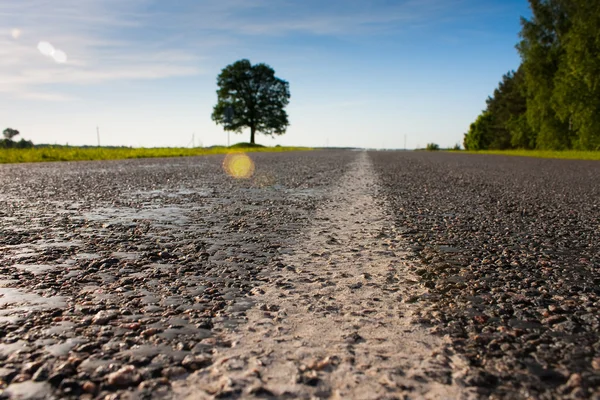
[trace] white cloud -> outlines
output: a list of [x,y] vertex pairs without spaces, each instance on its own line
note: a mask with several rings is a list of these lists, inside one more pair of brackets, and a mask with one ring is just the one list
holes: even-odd
[[[300,2],[293,0],[182,0],[171,3],[155,0],[30,0],[0,2],[0,26],[13,26],[10,35],[0,36],[0,94],[28,98],[69,99],[55,92],[44,95],[45,85],[51,84],[76,85],[92,85],[115,80],[150,79],[197,75],[203,72],[201,66],[206,58],[231,45],[238,49],[243,48],[245,43],[253,43],[257,36],[277,36],[295,33],[336,36],[373,34],[432,23],[432,14],[441,14],[462,0],[414,0],[391,2],[384,0],[333,0],[326,2],[311,0]],[[57,50],[45,49],[53,57],[45,57],[35,48],[39,42],[50,42]]]
[[109,81],[127,79],[157,79],[201,73],[200,58],[183,49],[168,48],[150,40],[137,40],[134,35],[144,33],[143,28],[152,28],[144,13],[138,12],[138,8],[150,2],[146,0],[56,0],[51,1],[33,0],[25,2],[0,2],[0,26],[15,26],[8,34],[0,39],[0,94],[30,99],[60,101],[69,100],[68,96],[58,93],[45,93],[44,84],[91,85]]
[[75,98],[71,96],[63,95],[65,94],[46,92],[42,92],[24,91],[21,92],[19,97],[23,99],[33,100],[50,101],[68,101],[75,100]]
[[380,33],[389,30],[401,30],[424,24],[435,24],[437,19],[449,11],[457,12],[457,8],[466,0],[410,0],[389,2],[385,0],[330,0],[326,2],[319,0],[308,0],[301,2],[294,0],[249,1],[244,4],[236,0],[230,0],[212,4],[202,2],[196,6],[199,15],[208,17],[200,20],[200,25],[232,33],[258,35],[280,35],[297,32],[318,35],[358,35]]

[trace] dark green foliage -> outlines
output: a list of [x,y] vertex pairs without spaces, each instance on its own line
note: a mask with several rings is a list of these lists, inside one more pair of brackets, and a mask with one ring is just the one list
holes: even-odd
[[566,11],[570,17],[569,31],[563,37],[562,46],[564,50],[564,56],[560,61],[559,67],[555,79],[555,89],[553,93],[552,102],[557,115],[568,129],[570,144],[577,149],[600,150],[600,18],[600,1],[570,1]]
[[493,123],[493,116],[487,111],[485,111],[478,116],[475,122],[471,124],[470,128],[468,133],[464,135],[463,145],[466,150],[481,150],[489,148],[492,138],[491,136]]
[[[268,135],[283,135],[289,125],[287,113],[284,108],[288,105],[290,96],[289,83],[276,77],[273,69],[265,64],[251,65],[250,61],[243,59],[225,67],[217,78],[217,84],[219,88],[217,91],[218,101],[213,110],[212,119],[218,124],[222,124],[225,130],[241,133],[243,128],[250,128],[251,134],[250,143],[255,144],[255,133],[259,132]],[[233,117],[230,122],[225,119],[227,107],[233,108]]]
[[522,125],[525,120],[526,104],[523,69],[515,71],[504,75],[502,80],[492,96],[488,97],[486,109],[471,126],[469,132],[465,135],[464,142],[465,149],[472,150],[494,149],[499,150],[509,149],[523,144],[523,147],[531,148],[526,139],[514,140],[516,136],[529,138],[529,132]]
[[19,148],[17,149],[33,148],[34,146],[32,142],[24,139],[22,139],[19,141],[15,141],[8,139],[1,139],[0,142],[0,148]]
[[32,141],[28,141],[24,139],[22,139],[18,142],[17,142],[15,147],[18,148],[33,148],[34,146]]
[[3,132],[3,136],[8,140],[12,140],[15,136],[19,135],[19,131],[11,128],[6,128]]
[[536,149],[536,135],[528,123],[526,112],[518,115],[514,115],[505,123],[511,137],[511,148],[526,149]]
[[20,149],[27,148],[31,148],[34,146],[32,142],[22,139],[18,142],[13,140],[14,137],[20,134],[19,131],[11,128],[6,128],[3,132],[4,139],[0,139],[0,148],[22,148]]
[[237,143],[233,145],[232,145],[228,148],[264,148],[265,146],[259,144],[244,142],[240,142],[242,143]]
[[[511,72],[503,76],[503,79],[494,93],[493,97],[487,99],[488,110],[494,117],[494,128],[496,133],[490,147],[492,149],[506,149],[515,146],[512,139],[516,133],[524,128],[519,124],[526,119],[525,115],[527,110],[526,99],[525,77],[523,69],[519,68],[515,73]],[[522,135],[527,135],[527,133],[518,133]]]
[[561,121],[551,101],[555,87],[555,78],[565,54],[563,44],[565,35],[568,31],[570,23],[566,10],[566,5],[570,1],[556,0],[530,0],[533,17],[531,21],[521,18],[522,29],[520,33],[521,40],[517,47],[522,59],[522,67],[525,72],[525,78],[527,98],[527,120],[532,130],[537,133],[536,142],[536,147],[540,149],[554,149],[559,150],[571,148],[571,142],[568,133],[568,125]]
[[440,149],[438,144],[434,143],[428,143],[426,146],[426,150],[429,151],[438,151]]
[[533,15],[532,20],[521,19],[520,41],[517,47],[523,61],[517,72],[506,74],[492,97],[488,98],[486,110],[479,117],[465,136],[465,148],[473,150],[513,148],[559,150],[573,149],[584,150],[600,150],[600,56],[600,2],[585,0],[529,0]]

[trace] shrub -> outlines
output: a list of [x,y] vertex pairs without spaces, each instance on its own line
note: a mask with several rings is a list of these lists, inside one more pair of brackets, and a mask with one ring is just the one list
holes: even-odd
[[259,144],[246,142],[242,142],[230,146],[230,148],[234,148],[232,149],[239,148],[262,148],[266,146],[264,146]]

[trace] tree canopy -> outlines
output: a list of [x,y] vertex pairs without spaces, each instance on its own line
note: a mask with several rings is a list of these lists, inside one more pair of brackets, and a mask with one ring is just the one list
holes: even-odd
[[19,131],[11,128],[6,128],[3,132],[3,134],[4,138],[8,140],[12,140],[15,136],[19,135]]
[[[288,116],[285,110],[290,98],[289,83],[275,76],[275,71],[268,65],[261,63],[252,65],[249,60],[243,59],[225,67],[217,77],[217,104],[213,107],[212,119],[218,124],[223,125],[225,130],[241,133],[243,128],[250,128],[250,143],[254,144],[256,132],[268,135],[283,135],[289,125]],[[232,115],[228,115],[228,109],[232,111]]]
[[20,131],[10,128],[6,128],[3,132],[4,139],[0,139],[0,148],[4,149],[5,148],[30,148],[34,146],[32,142],[24,139],[22,139],[19,141],[13,141],[13,138],[20,134]]
[[502,80],[492,95],[486,101],[487,107],[471,126],[469,132],[465,134],[464,147],[468,150],[497,149],[501,150],[515,147],[528,148],[535,148],[535,139],[532,135],[526,120],[526,103],[523,68],[519,68],[516,72],[511,71],[503,76]]
[[517,72],[505,75],[493,95],[488,99],[486,108],[465,136],[465,149],[478,149],[533,148],[561,150],[567,149],[600,150],[600,49],[600,2],[585,0],[529,0],[533,16],[530,20],[521,18],[520,42],[516,46],[523,61]]

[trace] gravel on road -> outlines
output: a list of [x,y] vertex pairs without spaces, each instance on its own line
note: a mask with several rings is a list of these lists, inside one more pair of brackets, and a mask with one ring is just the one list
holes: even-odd
[[127,394],[142,398],[160,398],[170,390],[169,382],[211,364],[213,349],[231,344],[221,340],[218,330],[236,326],[252,303],[248,296],[261,279],[257,274],[287,250],[314,213],[317,204],[343,172],[354,155],[348,152],[302,152],[271,154],[250,154],[256,168],[251,179],[233,179],[222,169],[223,155],[195,158],[35,164],[37,165],[0,165],[0,389],[13,398],[120,398]]
[[489,398],[600,398],[600,162],[426,152],[378,152],[371,155],[399,229],[414,255],[422,264],[415,272],[430,292],[425,296],[410,300],[422,305],[421,321],[432,327],[432,332],[451,336],[453,351],[462,356],[466,369],[457,378]]
[[212,367],[197,371],[185,380],[174,383],[175,398],[198,400],[239,396],[245,399],[275,398],[304,399],[474,399],[469,388],[453,384],[450,354],[445,352],[443,339],[430,333],[414,320],[415,307],[401,300],[425,293],[415,283],[415,275],[410,273],[403,239],[399,241],[385,202],[378,200],[381,189],[367,152],[360,152],[325,201],[321,203],[310,225],[303,233],[291,252],[284,254],[276,268],[264,270],[267,281],[254,289],[259,292],[254,298],[259,306],[247,312],[247,321],[241,330],[231,332],[226,336],[235,346],[215,350]]
[[243,163],[223,169],[224,156],[0,166],[0,398],[29,399],[144,399],[200,395],[193,387],[200,384],[206,398],[391,398],[600,399],[600,163],[427,152],[317,151],[250,155],[255,167],[252,178],[236,179],[227,175],[248,167]]

